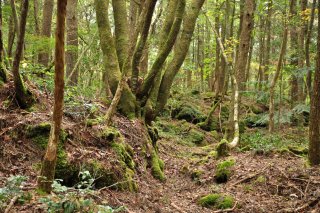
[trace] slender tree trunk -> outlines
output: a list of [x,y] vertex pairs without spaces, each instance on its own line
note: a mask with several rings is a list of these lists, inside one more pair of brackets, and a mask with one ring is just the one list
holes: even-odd
[[7,52],[10,64],[11,66],[11,61],[13,60],[11,60],[13,53],[13,46],[15,38],[15,31],[13,18],[12,14],[9,19],[9,23],[8,27],[9,25],[8,36],[8,48]]
[[[318,28],[317,49],[317,55],[316,68],[314,80],[313,92],[311,100],[310,120],[309,133],[309,160],[311,165],[319,165],[320,163],[320,125],[319,121],[320,113],[320,28]],[[320,11],[320,0],[318,2],[318,11]],[[318,23],[320,23],[320,16],[318,16]]]
[[[43,10],[42,19],[41,37],[46,38],[49,40],[51,36],[51,29],[53,12],[54,4],[54,0],[44,0]],[[46,41],[46,45],[45,46],[42,50],[38,57],[38,59],[39,63],[45,66],[48,66],[49,62],[50,49],[49,46],[49,41]]]
[[38,180],[38,187],[45,192],[50,193],[52,189],[52,183],[54,179],[55,170],[57,157],[57,151],[60,133],[63,114],[64,81],[65,51],[65,28],[66,12],[67,0],[58,0],[57,5],[57,20],[55,48],[55,87],[54,98],[53,119],[51,127],[50,135],[49,140],[44,158],[42,165],[40,176]]
[[311,15],[308,30],[306,38],[305,48],[306,60],[307,74],[306,81],[306,85],[309,97],[311,100],[312,92],[312,74],[311,70],[310,51],[310,46],[312,34],[314,22],[315,16],[315,12],[317,1],[318,0],[313,0],[311,12]]
[[285,26],[285,29],[283,35],[283,39],[281,47],[281,49],[277,65],[276,72],[272,80],[270,87],[269,107],[269,131],[271,134],[274,130],[274,120],[275,106],[274,102],[275,98],[274,96],[275,94],[275,90],[276,84],[278,80],[281,70],[283,61],[285,56],[287,46],[287,42],[288,32],[287,26]]
[[266,46],[265,61],[264,78],[266,87],[268,85],[269,78],[269,74],[268,74],[271,63],[271,41],[272,33],[271,29],[272,25],[272,20],[273,8],[272,10],[273,4],[273,0],[269,0],[268,3],[268,8],[266,22]]
[[77,67],[75,69],[75,65],[77,61],[78,57],[78,21],[77,10],[78,0],[68,0],[67,9],[66,28],[67,26],[67,41],[66,62],[66,73],[69,78],[70,75],[70,79],[68,79],[68,84],[72,86],[76,86],[78,82],[79,71]]
[[40,35],[40,31],[39,18],[39,4],[38,0],[34,0],[33,5],[33,11],[35,27],[35,33],[38,37]]
[[[292,51],[292,53],[290,57],[291,59],[290,65],[291,65],[295,68],[297,68],[299,63],[298,56],[299,56],[298,51],[299,46],[298,43],[298,33],[296,25],[292,25],[290,28],[290,39],[291,37],[290,44],[290,48]],[[297,103],[299,99],[299,81],[297,76],[294,72],[291,76],[291,102],[291,107],[294,107]],[[292,18],[296,16],[297,14],[297,0],[291,0],[290,9],[290,17]]]
[[32,98],[30,93],[25,87],[20,74],[19,69],[20,62],[22,58],[22,56],[24,45],[24,41],[26,25],[28,9],[29,4],[29,0],[24,0],[22,6],[20,24],[20,26],[17,44],[16,51],[13,63],[12,71],[14,79],[15,91],[16,92],[15,96],[18,103],[20,107],[24,109],[29,107],[32,103]]
[[0,1],[0,84],[1,86],[1,81],[4,82],[8,81],[7,80],[7,77],[4,64],[4,53],[3,36],[3,32],[2,27],[3,29],[2,20],[2,1]]

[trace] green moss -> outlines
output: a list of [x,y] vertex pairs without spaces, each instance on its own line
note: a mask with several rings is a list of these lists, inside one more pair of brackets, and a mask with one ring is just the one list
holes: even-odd
[[203,144],[205,136],[202,132],[201,132],[195,129],[191,129],[188,134],[187,139],[189,141],[192,143],[196,144],[197,145],[205,145]]
[[235,161],[233,160],[225,160],[227,161],[223,161],[217,164],[215,172],[215,179],[217,183],[223,183],[227,182],[231,175],[231,168],[235,163]]
[[135,118],[136,106],[137,106],[136,99],[134,95],[128,87],[125,87],[123,91],[121,96],[120,101],[118,105],[118,109],[120,113],[124,115],[130,119],[131,119]]
[[300,155],[307,155],[309,151],[307,147],[297,146],[288,146],[288,150],[295,154]]
[[220,143],[218,144],[216,148],[217,154],[217,156],[218,158],[227,156],[228,154],[228,141],[226,139],[222,139]]
[[106,127],[100,134],[100,138],[104,140],[112,141],[119,137],[120,137],[120,133],[117,129],[110,127]]
[[225,209],[232,208],[234,204],[234,198],[230,196],[225,196],[221,201],[217,203],[216,207],[219,209]]
[[215,130],[211,131],[210,134],[211,134],[213,138],[218,139],[220,137],[219,133]]
[[209,207],[214,207],[220,209],[225,209],[232,208],[234,204],[234,198],[230,196],[226,196],[219,194],[209,194],[209,195],[202,197],[198,202],[198,204],[204,207],[211,208]]
[[120,143],[113,142],[111,145],[112,149],[116,152],[119,158],[119,160],[125,163],[125,165],[131,169],[133,169],[135,168],[135,164],[133,160],[132,161],[132,156],[133,152],[132,147],[131,148],[128,144]]
[[158,155],[154,149],[151,154],[151,170],[153,177],[161,181],[164,181],[166,179],[163,171],[164,165],[163,161],[158,157]]
[[177,112],[173,114],[177,114],[174,117],[179,120],[185,120],[192,123],[197,123],[202,122],[204,121],[206,116],[203,114],[197,109],[195,107],[188,104],[183,104],[178,110],[177,108]]
[[87,125],[85,126],[91,127],[97,125],[101,122],[99,119],[87,119],[85,124]]

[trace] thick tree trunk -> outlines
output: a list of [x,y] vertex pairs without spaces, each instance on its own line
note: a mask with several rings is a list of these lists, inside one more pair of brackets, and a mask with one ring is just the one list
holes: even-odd
[[[112,34],[108,16],[108,7],[109,1],[103,0],[95,0],[96,14],[99,33],[100,39],[100,44],[103,54],[103,60],[105,72],[105,79],[107,79],[108,83],[113,94],[117,94],[116,93],[118,87],[118,84],[121,79],[121,73],[119,65],[115,43],[114,39]],[[135,97],[126,83],[125,84],[122,93],[118,108],[121,113],[129,117],[134,117],[136,112],[136,102]]]
[[[43,11],[42,17],[42,21],[41,36],[44,38],[50,39],[51,35],[51,29],[53,12],[54,4],[54,0],[44,0]],[[45,66],[48,66],[49,62],[50,49],[49,46],[49,41],[47,41],[45,46],[42,50],[38,57],[38,59],[39,63]]]
[[[311,100],[310,120],[309,133],[309,160],[311,165],[319,165],[320,163],[320,124],[319,120],[320,114],[320,28],[318,28],[317,49],[317,55],[316,70],[314,80],[313,92]],[[318,11],[320,11],[320,0],[318,2]],[[320,16],[318,16],[318,23],[320,23]]]
[[77,67],[75,67],[78,57],[78,21],[77,10],[78,0],[68,0],[67,9],[67,17],[66,21],[67,33],[67,41],[66,62],[66,73],[69,78],[70,75],[70,79],[68,79],[68,84],[74,86],[76,86],[78,82],[79,71]]
[[40,176],[38,180],[38,187],[45,192],[50,193],[52,189],[52,183],[54,179],[55,170],[57,157],[57,151],[60,133],[63,114],[63,108],[64,86],[65,46],[65,28],[66,12],[67,0],[58,0],[57,5],[57,22],[55,48],[55,87],[54,98],[53,119],[50,134],[49,140],[44,158],[42,165]]
[[20,74],[19,69],[20,62],[22,58],[22,56],[24,45],[24,41],[26,26],[27,17],[29,2],[29,0],[24,0],[22,6],[20,24],[20,26],[17,44],[16,51],[13,63],[12,71],[14,79],[15,91],[16,92],[15,96],[18,103],[20,107],[24,109],[29,107],[32,103],[32,97],[30,93],[25,87]]
[[169,97],[171,87],[174,79],[179,70],[182,65],[185,58],[188,52],[189,46],[192,39],[192,35],[194,31],[196,21],[199,14],[201,8],[205,0],[193,0],[189,8],[184,16],[183,27],[181,34],[181,37],[177,41],[175,50],[173,58],[168,65],[165,71],[160,85],[159,92],[157,100],[157,107],[156,112],[159,113],[163,109],[166,104]]

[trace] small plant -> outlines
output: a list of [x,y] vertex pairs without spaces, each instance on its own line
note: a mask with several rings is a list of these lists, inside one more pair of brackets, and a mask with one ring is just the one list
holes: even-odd
[[24,176],[19,176],[12,176],[8,178],[4,187],[2,188],[0,188],[0,210],[4,210],[5,207],[12,198],[16,196],[18,197],[17,201],[21,203],[31,200],[31,196],[29,193],[25,193],[21,190],[21,186],[26,182],[28,178]]

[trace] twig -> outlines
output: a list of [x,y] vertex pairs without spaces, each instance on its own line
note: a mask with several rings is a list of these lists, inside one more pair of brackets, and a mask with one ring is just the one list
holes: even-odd
[[320,200],[320,197],[315,198],[317,199],[312,200],[309,202],[300,207],[295,209],[295,212],[299,212],[306,209],[306,208],[311,207],[312,207],[318,204]]
[[9,213],[10,210],[13,206],[16,201],[17,201],[18,197],[19,196],[14,196],[11,200],[11,201],[5,210],[4,213]]
[[267,168],[271,166],[271,164],[270,164],[266,166],[262,169],[262,170],[253,174],[243,178],[236,182],[230,185],[232,186],[229,187],[233,187],[237,185],[253,178],[265,171]]
[[228,209],[221,210],[217,210],[213,212],[215,213],[220,213],[229,212],[233,212],[237,206],[238,202],[236,201],[233,207]]

